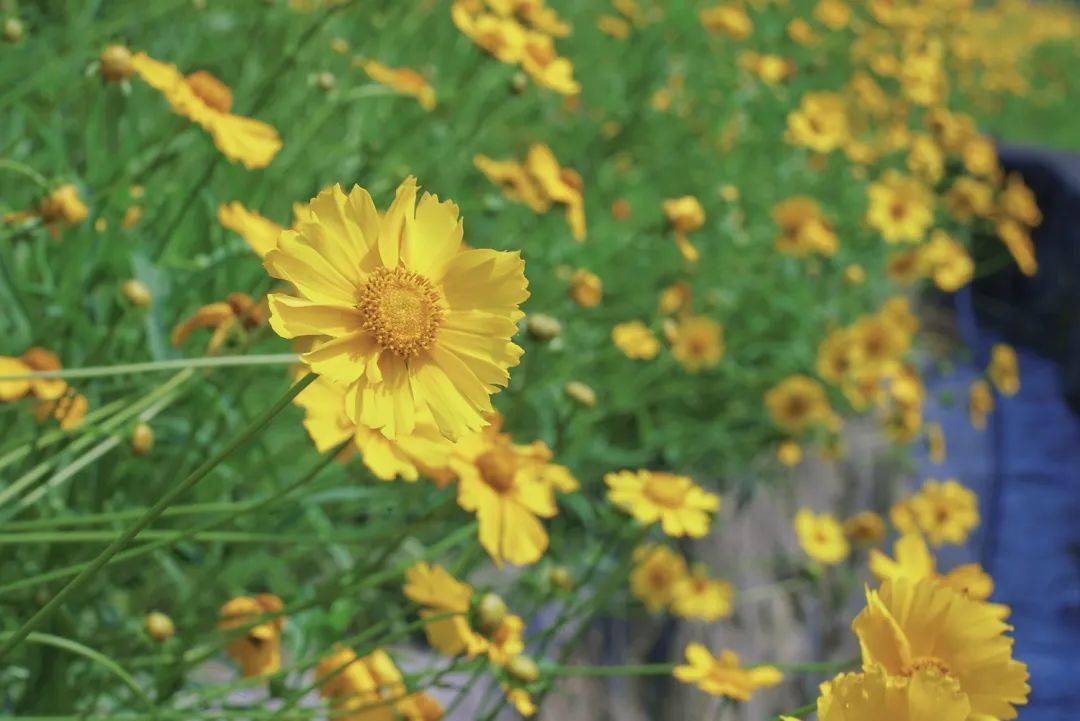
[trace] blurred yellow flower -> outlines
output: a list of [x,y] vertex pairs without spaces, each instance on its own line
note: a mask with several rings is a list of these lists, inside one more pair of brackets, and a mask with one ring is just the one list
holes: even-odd
[[880,544],[885,539],[885,525],[884,520],[878,513],[871,511],[861,511],[845,519],[843,526],[844,535],[853,544],[866,546]]
[[691,643],[685,648],[686,664],[678,666],[674,669],[673,676],[679,681],[697,686],[701,691],[716,696],[726,697],[739,701],[748,701],[757,690],[778,685],[783,679],[783,674],[776,667],[765,665],[743,668],[738,657],[733,651],[723,650],[718,657],[713,657],[706,647],[698,643]]
[[314,219],[280,235],[277,246],[265,255],[264,264],[271,276],[290,282],[296,291],[269,294],[270,325],[284,338],[310,338],[314,345],[300,358],[311,370],[347,387],[346,412],[357,424],[380,431],[388,438],[413,432],[418,414],[427,408],[443,435],[452,439],[482,427],[493,410],[489,396],[509,381],[508,369],[518,363],[523,350],[510,341],[523,314],[517,307],[529,296],[521,254],[469,248],[462,243],[463,227],[456,204],[425,193],[416,205],[417,181],[410,176],[400,185],[390,209],[380,215],[368,193],[356,185],[347,196],[337,184],[321,192],[308,206]]
[[904,175],[894,170],[888,170],[881,179],[870,186],[867,192],[869,203],[867,222],[882,235],[886,242],[893,243],[904,241],[918,242],[923,239],[934,218],[934,197],[926,187],[916,179]]
[[434,109],[437,103],[435,91],[422,74],[410,68],[395,68],[387,66],[373,59],[359,59],[353,63],[358,65],[371,79],[400,93],[414,97],[424,110],[430,111]]
[[972,600],[931,579],[915,581],[902,578],[884,582],[878,591],[867,590],[867,606],[854,620],[852,627],[859,639],[864,666],[881,665],[890,678],[909,677],[920,670],[929,669],[957,682],[971,702],[971,713],[977,717],[1016,718],[1015,706],[1025,704],[1030,690],[1026,665],[1012,658],[1013,641],[1004,634],[1010,629],[991,605]]
[[669,315],[681,312],[689,308],[693,295],[693,291],[690,285],[684,281],[677,281],[661,290],[658,303],[658,312],[662,315]]
[[835,31],[845,28],[849,23],[851,15],[851,8],[842,0],[819,0],[813,11],[814,17],[820,22],[828,28]]
[[721,508],[720,498],[696,485],[689,477],[658,471],[639,470],[635,471],[626,470],[606,474],[604,479],[609,489],[608,497],[613,504],[630,514],[642,524],[650,525],[659,521],[665,534],[672,537],[703,537],[708,533],[711,515]]
[[920,258],[938,288],[947,292],[955,292],[970,282],[974,275],[975,263],[964,246],[944,230],[936,229],[931,232],[929,242],[919,250]]
[[673,599],[676,587],[688,574],[687,563],[681,555],[665,546],[644,545],[635,549],[633,557],[634,566],[630,574],[630,588],[634,596],[643,603],[651,613],[657,613],[669,606]]
[[660,346],[659,342],[652,330],[642,322],[637,320],[615,325],[611,333],[613,344],[629,358],[633,359],[650,360],[657,356]]
[[936,464],[940,464],[944,462],[946,458],[946,440],[944,432],[940,423],[930,423],[926,425],[926,431],[928,446],[928,452],[931,461]]
[[597,19],[597,27],[603,33],[617,39],[626,39],[630,35],[632,27],[625,19],[616,16],[608,15],[603,15]]
[[790,440],[784,440],[776,447],[776,455],[781,464],[788,467],[793,467],[801,463],[803,456],[803,452],[801,447],[797,442]]
[[574,239],[580,242],[584,240],[586,235],[586,224],[583,191],[584,186],[581,176],[573,169],[562,167],[550,148],[544,144],[536,143],[531,145],[526,157],[525,167],[543,194],[552,201],[564,205],[567,221],[571,228]]
[[998,198],[998,205],[1002,213],[1009,218],[1025,225],[1033,227],[1039,225],[1043,219],[1035,196],[1019,174],[1010,172],[1004,188]]
[[934,546],[945,543],[960,544],[965,543],[971,531],[977,527],[980,521],[978,506],[978,498],[976,494],[952,479],[941,482],[928,478],[920,491],[909,502],[918,525]]
[[689,573],[682,576],[676,583],[672,592],[671,609],[674,614],[683,618],[710,622],[730,616],[733,610],[733,587],[725,581],[712,578],[705,566],[695,564]]
[[58,422],[61,429],[70,430],[80,426],[84,420],[88,409],[88,400],[82,394],[70,394],[54,399],[37,401],[33,409],[34,417],[41,423],[51,417]]
[[850,547],[841,525],[832,515],[826,513],[816,514],[808,508],[801,508],[794,517],[794,526],[800,547],[811,559],[826,565],[835,565],[844,561],[850,553]]
[[471,658],[486,651],[488,641],[470,626],[469,615],[474,591],[470,585],[456,579],[440,566],[418,562],[406,570],[403,592],[408,599],[423,607],[419,614],[425,619],[438,618],[425,624],[424,629],[429,644],[440,653],[449,656],[465,654]]
[[[12,380],[0,380],[0,402],[18,401],[30,393],[41,401],[50,401],[59,399],[68,392],[68,384],[61,378],[29,378]],[[0,356],[0,376],[10,375],[14,376],[37,372],[62,371],[62,365],[56,354],[42,347],[31,347],[19,357]]]
[[965,175],[957,178],[945,194],[945,205],[952,216],[958,220],[968,221],[976,217],[986,217],[993,211],[993,189],[989,184],[981,180]]
[[996,231],[1000,239],[1004,244],[1023,274],[1029,276],[1034,276],[1038,270],[1038,265],[1032,240],[1026,229],[1018,222],[1011,220],[1002,220],[996,224]]
[[213,332],[207,346],[207,352],[212,354],[218,351],[233,331],[241,329],[250,331],[264,324],[266,320],[266,314],[263,305],[244,293],[236,292],[229,294],[225,301],[218,301],[201,307],[191,316],[174,327],[171,336],[172,346],[179,346],[184,343],[193,330],[200,328],[214,328]]
[[799,107],[787,115],[788,140],[796,145],[807,148],[817,153],[827,154],[841,147],[849,136],[847,110],[842,96],[832,92],[808,92],[802,96]]
[[723,34],[734,40],[745,40],[753,30],[753,23],[744,9],[736,4],[720,4],[708,8],[702,9],[699,14],[700,21],[705,29],[714,34]]
[[186,117],[209,133],[218,149],[231,161],[237,161],[249,169],[263,168],[269,164],[282,146],[278,133],[273,127],[263,122],[230,113],[233,101],[231,89],[210,73],[201,70],[186,76],[173,65],[156,61],[140,51],[132,59],[135,70],[144,81],[163,94],[175,112]]
[[810,428],[817,426],[832,428],[838,425],[839,419],[833,411],[823,387],[818,381],[804,375],[793,375],[785,379],[766,393],[764,403],[774,423],[782,429],[793,434],[800,434]]
[[320,695],[329,699],[335,718],[343,718],[352,721],[391,721],[396,718],[402,704],[406,699],[406,687],[403,676],[390,656],[383,649],[378,649],[360,659],[351,648],[335,644],[334,650],[316,664],[315,673],[317,679],[326,678],[325,682],[320,684]]
[[[240,596],[232,599],[222,606],[219,612],[218,627],[230,637],[225,652],[240,666],[244,677],[259,676],[276,673],[281,668],[280,635],[285,623],[284,604],[276,595],[264,593],[253,596]],[[275,614],[272,618],[260,620],[266,614]],[[240,635],[235,635],[234,631],[240,631]]]
[[705,316],[687,316],[680,319],[675,327],[675,335],[672,341],[672,355],[685,369],[692,373],[715,367],[724,355],[723,327],[718,323]]
[[696,197],[688,195],[663,201],[662,210],[674,234],[676,245],[686,261],[696,263],[700,256],[699,251],[688,240],[688,234],[701,228],[705,220],[705,213],[700,203]]
[[772,217],[780,232],[775,241],[777,249],[782,253],[798,257],[805,257],[815,252],[828,257],[834,255],[837,249],[837,238],[831,224],[826,218],[817,202],[807,196],[792,196],[773,207]]
[[586,308],[596,307],[601,302],[603,286],[601,279],[595,274],[585,269],[579,269],[574,271],[570,278],[569,292],[572,299],[580,306]]
[[985,430],[988,416],[994,409],[995,401],[989,383],[981,379],[972,382],[969,388],[968,408],[971,425],[978,430]]
[[990,364],[987,369],[987,375],[997,389],[1002,395],[1009,396],[1015,395],[1020,390],[1019,365],[1016,352],[1010,345],[1003,343],[997,343],[992,347]]

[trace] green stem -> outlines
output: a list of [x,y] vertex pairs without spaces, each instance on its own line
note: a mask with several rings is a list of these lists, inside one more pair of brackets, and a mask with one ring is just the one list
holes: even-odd
[[31,167],[13,160],[0,158],[0,170],[7,170],[27,177],[43,190],[48,190],[48,184],[45,178]]
[[548,675],[554,677],[618,677],[664,675],[670,675],[673,671],[677,664],[671,663],[657,663],[653,664],[596,666],[555,666],[546,670]]
[[27,636],[27,642],[59,648],[84,657],[100,665],[108,670],[130,688],[144,706],[153,709],[153,702],[129,672],[112,659],[97,651],[73,640],[49,634],[34,632]]
[[38,371],[22,374],[0,376],[0,381],[46,378],[60,378],[64,379],[106,377],[181,369],[230,367],[264,365],[286,365],[298,363],[298,356],[294,354],[270,354],[262,355],[214,356],[125,364],[56,370],[57,371]]
[[814,712],[817,708],[817,701],[801,706],[789,712],[774,717],[769,721],[781,721],[784,716],[798,718],[802,718]]
[[17,631],[0,646],[0,659],[4,658],[44,621],[55,612],[66,599],[85,584],[116,555],[157,519],[176,499],[195,486],[223,461],[257,434],[306,387],[317,378],[311,373],[292,386],[283,397],[269,408],[221,450],[164,495],[134,524],[100,553],[86,568],[62,588],[34,614],[21,625]]

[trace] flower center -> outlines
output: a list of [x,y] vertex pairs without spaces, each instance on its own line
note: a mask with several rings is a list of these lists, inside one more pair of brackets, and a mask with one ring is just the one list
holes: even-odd
[[505,493],[514,487],[516,471],[516,463],[511,453],[498,450],[491,450],[478,457],[475,462],[484,482],[498,493]]
[[935,657],[920,657],[915,659],[909,664],[902,667],[901,674],[905,676],[912,676],[918,671],[924,669],[933,669],[945,676],[951,676],[951,670],[947,663],[940,659]]
[[363,316],[362,327],[374,335],[378,344],[404,358],[416,356],[431,347],[443,317],[443,309],[438,305],[439,296],[437,291],[428,279],[399,267],[392,270],[381,268],[373,273],[366,284],[360,292],[357,306]]
[[228,86],[207,71],[199,70],[187,76],[186,81],[193,92],[205,103],[212,108],[221,112],[230,112],[233,100],[232,93]]
[[675,477],[668,474],[653,474],[645,483],[643,491],[646,496],[658,505],[670,508],[677,508],[681,506],[686,494],[686,488]]

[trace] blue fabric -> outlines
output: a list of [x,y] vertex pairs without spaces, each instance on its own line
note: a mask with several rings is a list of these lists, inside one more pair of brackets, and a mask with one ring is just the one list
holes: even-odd
[[[946,376],[928,375],[927,420],[941,422],[948,442],[948,458],[941,466],[924,457],[919,462],[925,477],[955,477],[979,493],[984,523],[966,554],[975,556],[996,579],[994,600],[1012,605],[1017,657],[1030,666],[1032,691],[1030,702],[1019,714],[1022,721],[1075,721],[1080,704],[1080,478],[1080,332],[1080,157],[1039,151],[1005,149],[1001,155],[1006,166],[1021,171],[1037,195],[1046,220],[1035,237],[1040,273],[1030,280],[1009,269],[979,282],[954,298],[963,334],[973,357]],[[985,370],[993,343],[1010,341],[1018,351],[1022,388],[1014,398],[999,397],[985,432],[972,429],[967,414],[967,386]],[[964,559],[963,551],[944,556],[945,566]]]

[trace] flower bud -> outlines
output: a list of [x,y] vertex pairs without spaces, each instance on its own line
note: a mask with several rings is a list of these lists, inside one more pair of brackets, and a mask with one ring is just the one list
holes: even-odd
[[125,282],[122,286],[122,292],[126,299],[134,306],[138,308],[146,308],[152,303],[152,295],[145,283],[135,279],[132,279]]
[[25,32],[23,23],[17,18],[9,18],[3,22],[3,38],[7,43],[16,44],[21,42],[24,37]]
[[133,428],[130,441],[132,452],[138,456],[144,456],[150,453],[153,447],[155,438],[153,431],[149,425],[144,422],[140,422]]
[[479,628],[486,633],[491,633],[499,627],[507,616],[508,608],[505,602],[499,595],[492,593],[486,593],[480,599],[476,611]]
[[566,566],[561,565],[551,566],[549,573],[549,580],[552,586],[566,591],[570,591],[574,589],[575,583],[572,575],[570,571]]
[[315,78],[316,86],[321,90],[328,92],[334,88],[336,83],[336,78],[331,72],[322,72],[317,74]]
[[132,76],[134,72],[134,67],[130,50],[126,46],[113,44],[106,47],[99,56],[100,72],[102,78],[108,82],[119,82]]
[[562,331],[561,323],[555,318],[545,314],[538,313],[529,315],[526,322],[527,330],[531,335],[539,340],[550,340],[559,336]]
[[596,400],[596,393],[592,388],[584,383],[577,381],[572,381],[567,383],[564,389],[567,396],[576,402],[586,407],[591,407],[595,406]]
[[145,629],[150,637],[159,642],[163,642],[171,638],[175,635],[175,627],[173,622],[170,617],[161,612],[154,611],[147,614],[144,620]]
[[540,673],[538,665],[531,657],[524,655],[518,655],[509,660],[505,668],[509,674],[522,683],[527,684],[532,683],[539,679]]

